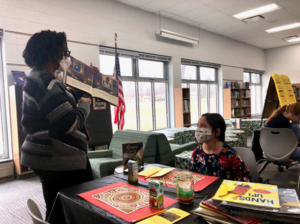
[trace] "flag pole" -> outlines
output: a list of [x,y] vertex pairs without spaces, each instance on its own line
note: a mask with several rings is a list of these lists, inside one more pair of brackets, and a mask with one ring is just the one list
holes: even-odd
[[[115,61],[116,75],[115,73],[116,80],[118,80],[117,73],[117,33],[115,33]],[[119,103],[118,101],[117,110],[117,120],[118,130],[120,130],[119,119],[119,114],[120,116],[119,109]]]

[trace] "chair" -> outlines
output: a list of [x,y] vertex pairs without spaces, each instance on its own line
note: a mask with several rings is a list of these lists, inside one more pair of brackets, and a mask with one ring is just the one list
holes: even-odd
[[[234,149],[238,154],[247,166],[249,170],[253,182],[258,183],[259,183],[263,182],[263,181],[259,174],[256,164],[256,160],[254,154],[250,148],[238,147],[234,147]],[[267,183],[268,182],[268,178],[265,182],[263,183]]]
[[[298,141],[292,129],[286,128],[270,128],[262,127],[259,140],[265,158],[257,161],[257,165],[260,163],[265,162],[259,170],[260,175],[270,162],[271,163],[278,165],[278,170],[283,172],[283,168],[280,166],[286,166],[286,170],[287,169],[292,166],[300,164],[297,162],[290,162],[290,158],[296,149],[298,145]],[[300,179],[300,174],[298,180],[297,192],[299,195]]]
[[28,199],[27,202],[27,208],[28,212],[30,215],[32,219],[33,223],[34,224],[50,224],[47,222],[43,221],[43,219],[39,209],[35,202],[31,199]]

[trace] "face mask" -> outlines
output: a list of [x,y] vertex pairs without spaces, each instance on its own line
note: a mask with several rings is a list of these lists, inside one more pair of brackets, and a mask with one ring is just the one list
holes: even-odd
[[206,128],[197,128],[195,131],[195,136],[198,142],[201,143],[202,143],[211,139],[212,137],[212,129]]
[[59,66],[58,70],[65,72],[66,72],[69,67],[70,66],[72,62],[71,63],[71,58],[69,57],[64,56],[62,60],[59,62],[60,66]]

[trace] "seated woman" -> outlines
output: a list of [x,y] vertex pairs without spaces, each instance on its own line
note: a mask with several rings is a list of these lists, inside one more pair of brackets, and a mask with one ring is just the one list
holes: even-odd
[[224,179],[249,182],[251,181],[251,177],[248,169],[245,163],[241,159],[235,150],[233,149],[225,143],[225,136],[226,126],[225,122],[223,118],[220,114],[214,113],[207,113],[202,115],[198,122],[198,127],[195,132],[196,139],[200,144],[194,151],[191,159],[190,170],[196,172],[206,175],[220,177]]
[[[265,127],[274,128],[289,128],[293,130],[295,134],[298,141],[299,141],[299,135],[300,109],[300,103],[298,102],[290,105],[290,104],[281,107],[273,112],[273,113],[268,119],[265,124]],[[300,147],[297,147],[296,151],[292,154],[290,158],[294,160],[300,161]],[[292,123],[289,123],[291,119]]]

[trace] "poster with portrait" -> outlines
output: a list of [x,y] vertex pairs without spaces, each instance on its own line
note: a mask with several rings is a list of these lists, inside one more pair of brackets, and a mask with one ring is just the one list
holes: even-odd
[[93,110],[105,110],[106,108],[106,102],[102,101],[101,99],[93,98]]

